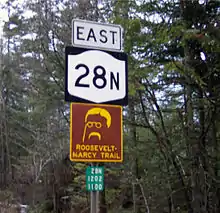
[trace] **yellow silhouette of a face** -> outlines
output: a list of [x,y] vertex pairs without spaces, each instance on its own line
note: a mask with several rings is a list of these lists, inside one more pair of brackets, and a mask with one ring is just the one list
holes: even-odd
[[[99,115],[105,118],[106,120],[106,125],[108,129],[111,125],[111,116],[109,112],[105,109],[101,108],[93,108],[89,110],[88,111],[85,116],[85,125],[83,135],[83,136],[82,140],[84,144],[86,132],[87,128],[91,128],[95,126],[98,130],[99,129],[102,127],[102,123],[100,122],[92,121],[88,121],[88,116],[91,115]],[[101,140],[101,135],[100,133],[96,131],[97,132],[92,132],[88,135],[88,139],[89,139],[94,136],[98,137],[98,140]]]

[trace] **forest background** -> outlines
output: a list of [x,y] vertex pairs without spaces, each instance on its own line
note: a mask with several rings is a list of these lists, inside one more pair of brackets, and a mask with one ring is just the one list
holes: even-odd
[[116,24],[120,24],[124,29],[124,50],[129,56],[129,106],[124,108],[124,163],[105,163],[105,189],[100,195],[100,213],[178,213],[216,213],[220,212],[220,92],[220,0],[214,0],[70,0],[46,0],[24,1],[11,0],[2,5],[7,12],[8,20],[4,24],[0,48],[1,65],[0,70],[0,205],[6,212],[18,203],[29,205],[29,212],[45,213],[49,212],[66,213],[89,213],[89,194],[85,189],[85,173],[86,163],[74,163],[69,161],[69,104],[64,101],[64,47],[71,44],[71,20],[75,18]]

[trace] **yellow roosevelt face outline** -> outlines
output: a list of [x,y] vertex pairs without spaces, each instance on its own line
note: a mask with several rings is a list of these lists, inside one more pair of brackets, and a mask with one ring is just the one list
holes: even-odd
[[[90,122],[92,121],[87,122],[89,114],[90,115],[99,115],[105,118],[106,120],[106,124],[108,129],[111,125],[111,116],[109,112],[105,109],[97,107],[95,107],[88,110],[85,116],[85,123],[86,123],[84,128],[82,141],[84,144],[86,132],[87,128],[91,128],[95,125],[96,128],[98,129],[102,127],[102,126],[101,122]],[[89,140],[92,136],[98,137],[98,140],[101,140],[101,134],[98,132],[91,132],[88,137]]]

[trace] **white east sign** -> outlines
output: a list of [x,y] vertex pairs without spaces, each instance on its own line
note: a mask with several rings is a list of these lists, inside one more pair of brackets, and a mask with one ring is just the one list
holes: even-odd
[[72,21],[72,44],[73,46],[98,49],[103,49],[113,51],[122,51],[122,29],[120,25],[104,24],[96,22],[75,19],[73,20]]
[[66,101],[75,102],[82,102],[105,103],[112,103],[120,105],[127,105],[127,55],[124,53],[117,53],[108,51],[92,50],[74,47],[66,47],[66,78],[65,99]]

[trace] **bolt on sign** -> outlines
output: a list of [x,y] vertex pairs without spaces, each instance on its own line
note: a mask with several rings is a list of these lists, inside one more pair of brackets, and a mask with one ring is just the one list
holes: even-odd
[[122,123],[122,107],[117,105],[88,104],[80,103],[72,103],[71,105],[70,124],[70,160],[77,162],[122,162],[123,160]]
[[86,170],[86,190],[89,191],[102,191],[104,188],[104,167],[87,167]]

